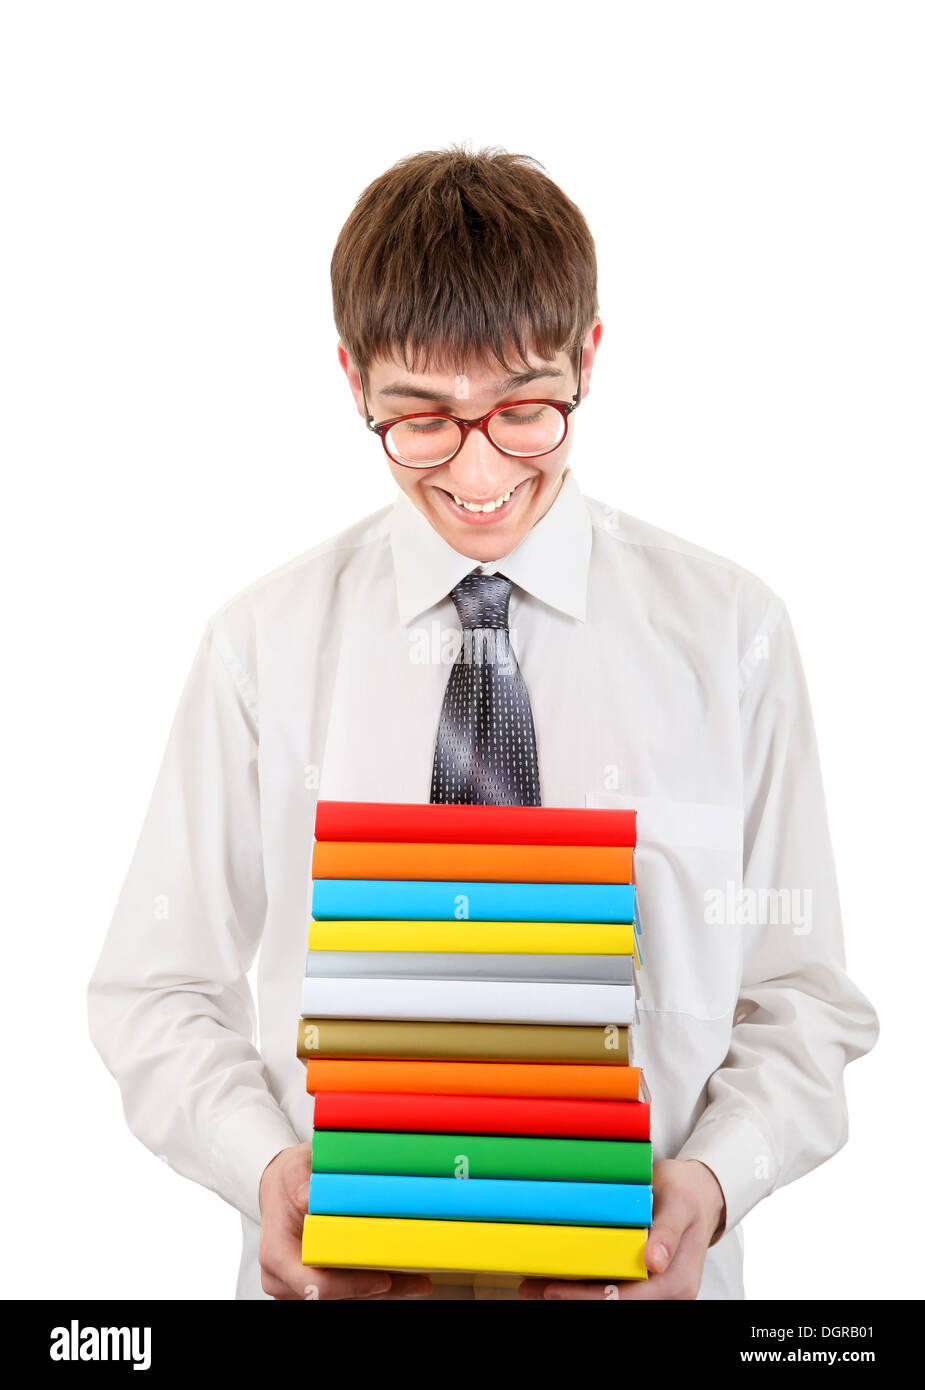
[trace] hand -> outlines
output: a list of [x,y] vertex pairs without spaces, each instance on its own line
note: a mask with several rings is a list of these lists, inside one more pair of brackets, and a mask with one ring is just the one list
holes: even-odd
[[311,1159],[311,1145],[304,1143],[283,1150],[268,1164],[261,1177],[259,1199],[262,1222],[259,1258],[263,1291],[278,1300],[391,1299],[422,1296],[431,1292],[431,1281],[423,1276],[367,1270],[317,1268],[303,1265],[301,1258],[302,1229],[307,1206]]
[[519,1287],[519,1296],[530,1299],[597,1300],[695,1300],[701,1284],[706,1251],[725,1225],[725,1203],[721,1187],[710,1169],[698,1160],[669,1160],[656,1162],[653,1169],[654,1221],[643,1253],[650,1278],[609,1284],[572,1281],[525,1280]]

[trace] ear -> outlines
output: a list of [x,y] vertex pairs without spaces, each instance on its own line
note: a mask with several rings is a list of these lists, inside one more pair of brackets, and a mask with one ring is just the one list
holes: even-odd
[[598,347],[600,343],[603,331],[603,325],[600,317],[595,317],[583,343],[582,354],[582,400],[589,393],[591,375]]
[[337,348],[338,361],[346,376],[348,385],[355,402],[358,412],[365,421],[366,416],[364,409],[362,383],[359,371],[355,363],[343,343],[339,340]]

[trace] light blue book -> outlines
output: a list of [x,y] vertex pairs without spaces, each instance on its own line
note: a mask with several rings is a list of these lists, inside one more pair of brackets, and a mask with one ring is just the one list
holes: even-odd
[[315,879],[312,886],[312,915],[315,919],[556,921],[632,923],[635,918],[635,887],[630,884],[590,884],[344,879]]
[[376,1175],[314,1172],[310,1179],[308,1212],[314,1214],[399,1218],[608,1226],[649,1226],[652,1219],[652,1188],[646,1184]]

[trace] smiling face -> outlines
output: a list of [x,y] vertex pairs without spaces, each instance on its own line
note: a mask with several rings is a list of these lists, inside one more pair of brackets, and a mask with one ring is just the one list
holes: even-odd
[[[407,467],[382,454],[399,487],[453,549],[474,560],[488,562],[509,554],[553,504],[567,470],[576,417],[572,414],[565,438],[553,451],[537,457],[517,457],[500,452],[478,428],[469,432],[460,451],[448,462],[429,467]],[[448,371],[409,372],[393,358],[375,360],[365,375],[366,400],[375,423],[418,412],[442,412],[462,419],[477,419],[501,404],[513,407],[518,401],[542,399],[570,402],[577,388],[576,369],[568,354],[562,351],[549,361],[530,354],[523,369],[511,376],[491,360],[473,366],[463,377]],[[598,319],[588,334],[583,351],[582,400],[587,395],[592,363],[602,330]],[[362,385],[356,368],[341,345],[339,356],[361,415],[363,411]],[[435,427],[423,421],[417,427],[422,433]],[[511,422],[524,413],[511,410]]]

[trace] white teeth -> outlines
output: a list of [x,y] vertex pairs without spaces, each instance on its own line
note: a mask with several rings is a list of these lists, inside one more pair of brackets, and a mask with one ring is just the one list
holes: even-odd
[[453,493],[454,501],[465,509],[471,512],[482,513],[490,513],[499,508],[509,499],[514,489],[512,488],[502,496],[495,500],[484,504],[475,504],[467,502]]

